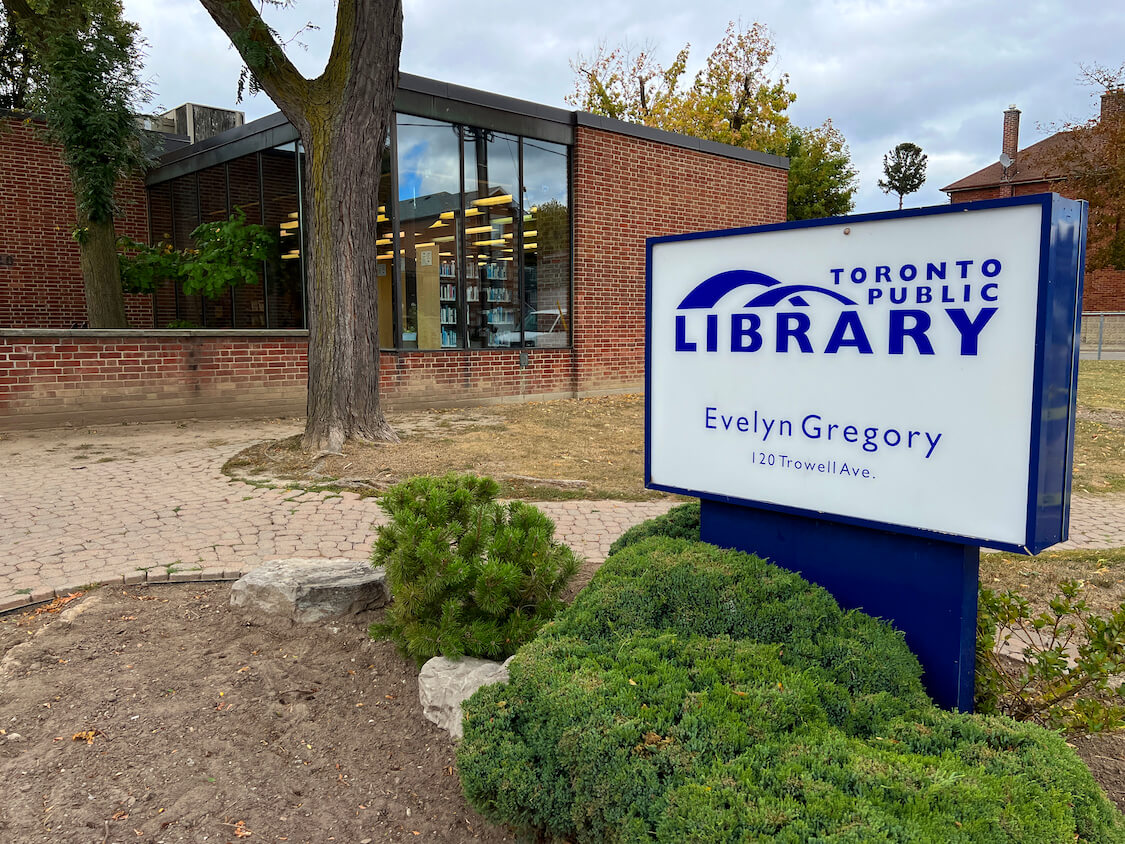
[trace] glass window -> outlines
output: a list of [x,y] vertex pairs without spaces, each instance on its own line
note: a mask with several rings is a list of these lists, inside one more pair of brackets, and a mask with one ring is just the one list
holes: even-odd
[[380,176],[378,190],[378,205],[376,229],[377,247],[377,288],[378,340],[381,348],[393,349],[396,345],[394,325],[394,312],[397,296],[394,286],[394,211],[392,199],[391,143],[388,133],[380,165]]
[[304,324],[304,309],[301,259],[302,247],[299,213],[296,144],[291,142],[261,152],[261,163],[263,207],[263,223],[277,238],[278,249],[276,257],[267,262],[267,324],[272,328],[301,328]]
[[[457,271],[458,237],[458,218],[461,210],[460,183],[461,165],[458,144],[458,128],[453,124],[405,115],[397,115],[398,200],[398,252],[402,294],[401,347],[423,349],[454,348],[462,345],[459,300],[460,285]],[[378,242],[381,249],[394,249],[393,238],[383,235]]]
[[[197,174],[191,174],[172,180],[173,210],[173,243],[175,248],[183,249],[192,247],[191,233],[199,224],[199,210]],[[203,327],[202,297],[197,295],[188,297],[180,289],[177,294],[176,310],[177,314],[176,325],[180,327]]]
[[[258,159],[256,153],[229,161],[226,166],[231,209],[241,209],[248,224],[262,224],[262,212],[258,176]],[[244,284],[236,286],[234,294],[234,328],[266,328],[265,294],[263,281],[264,267],[257,284]]]
[[[173,244],[172,182],[164,182],[148,189],[149,208],[149,243],[153,245]],[[154,311],[155,327],[164,328],[177,319],[176,305],[178,296],[175,283],[169,280],[162,283],[154,295]]]
[[570,341],[570,221],[568,203],[568,150],[565,146],[526,138],[523,145],[524,187],[522,218],[524,344],[529,347],[566,347]]
[[[199,171],[198,178],[200,213],[200,224],[221,222],[227,219],[229,212],[227,202],[228,198],[225,165],[219,165]],[[233,328],[233,290],[228,289],[214,298],[201,297],[202,323],[206,328]]]
[[464,130],[464,268],[466,279],[468,338],[470,348],[520,346],[518,277],[516,271],[519,168],[519,139],[515,136],[467,126]]

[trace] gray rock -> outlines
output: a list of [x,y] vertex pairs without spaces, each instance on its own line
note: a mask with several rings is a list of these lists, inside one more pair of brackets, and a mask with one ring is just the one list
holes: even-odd
[[233,584],[231,595],[231,606],[305,623],[353,615],[385,605],[390,599],[383,568],[374,568],[366,562],[344,559],[305,559],[297,558],[270,561],[246,574]]
[[25,741],[22,735],[18,733],[12,732],[13,733],[8,733],[5,737],[7,741],[12,743]]
[[423,664],[418,678],[419,696],[425,718],[450,733],[454,739],[462,739],[462,703],[483,686],[507,681],[509,677],[507,666],[510,659],[504,663],[468,657],[458,660],[436,657]]

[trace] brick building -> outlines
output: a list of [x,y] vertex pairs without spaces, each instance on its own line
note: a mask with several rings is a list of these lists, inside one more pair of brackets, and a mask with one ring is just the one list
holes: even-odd
[[[1001,155],[998,161],[941,189],[949,195],[951,203],[1055,192],[1074,198],[1069,192],[1062,163],[1071,140],[1069,131],[1058,132],[1023,149],[1019,148],[1020,111],[1013,105],[1003,113]],[[1101,269],[1085,275],[1082,308],[1084,312],[1125,312],[1125,270]],[[1112,115],[1119,115],[1125,107],[1125,92],[1112,91],[1102,95],[1099,119],[1103,120]]]
[[[380,166],[379,296],[382,393],[393,407],[591,395],[642,389],[644,363],[644,240],[646,236],[785,221],[788,161],[769,155],[402,74],[389,141]],[[170,283],[152,297],[130,297],[130,321],[140,332],[70,332],[84,318],[77,250],[69,239],[74,200],[58,156],[24,125],[0,136],[0,378],[0,425],[30,424],[29,415],[54,421],[304,410],[304,365],[303,154],[294,128],[277,113],[165,154],[145,181],[123,185],[121,231],[137,238],[185,247],[198,223],[224,218],[236,208],[277,235],[276,256],[262,266],[260,281],[214,301],[184,295]]]

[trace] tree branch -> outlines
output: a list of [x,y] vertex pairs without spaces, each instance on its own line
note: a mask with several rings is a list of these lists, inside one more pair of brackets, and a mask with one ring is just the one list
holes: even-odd
[[[200,0],[201,4],[220,28],[225,32],[246,63],[261,87],[291,120],[298,116],[290,110],[298,108],[309,83],[288,58],[250,0]],[[254,47],[261,49],[267,58],[263,61],[260,53],[256,53]]]
[[[354,37],[356,11],[355,4],[356,0],[339,0],[336,17],[336,24],[333,41],[329,57],[322,78],[329,80],[347,73],[351,62],[352,52],[352,44]],[[343,89],[341,85],[337,90]]]

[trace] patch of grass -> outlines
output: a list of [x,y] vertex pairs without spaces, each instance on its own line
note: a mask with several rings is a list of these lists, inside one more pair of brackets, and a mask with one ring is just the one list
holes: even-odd
[[1111,614],[1125,599],[1125,547],[1117,549],[1048,551],[1035,556],[1027,556],[1005,553],[987,553],[981,555],[980,580],[982,586],[996,592],[1011,590],[1024,595],[1036,611],[1044,611],[1050,599],[1059,592],[1060,584],[1069,580],[1082,581],[1087,587],[1084,598],[1095,613],[1104,616]]
[[1081,361],[1079,365],[1078,396],[1079,405],[1083,407],[1125,411],[1125,361]]
[[1075,492],[1094,493],[1113,493],[1125,490],[1125,430],[1098,422],[1079,419],[1076,424],[1074,459],[1073,488]]
[[15,594],[26,595],[30,595],[32,591],[31,587],[22,589],[15,590]]
[[[502,485],[502,496],[527,500],[610,499],[643,500],[666,497],[643,487],[643,397],[635,394],[592,398],[392,414],[389,421],[401,438],[398,443],[346,443],[343,454],[324,457],[305,453],[300,448],[300,437],[259,444],[236,455],[223,467],[226,473],[259,485],[274,480],[312,490],[331,478],[336,486],[369,495],[414,476],[466,472],[490,475]],[[586,486],[554,484],[550,481],[584,481]]]

